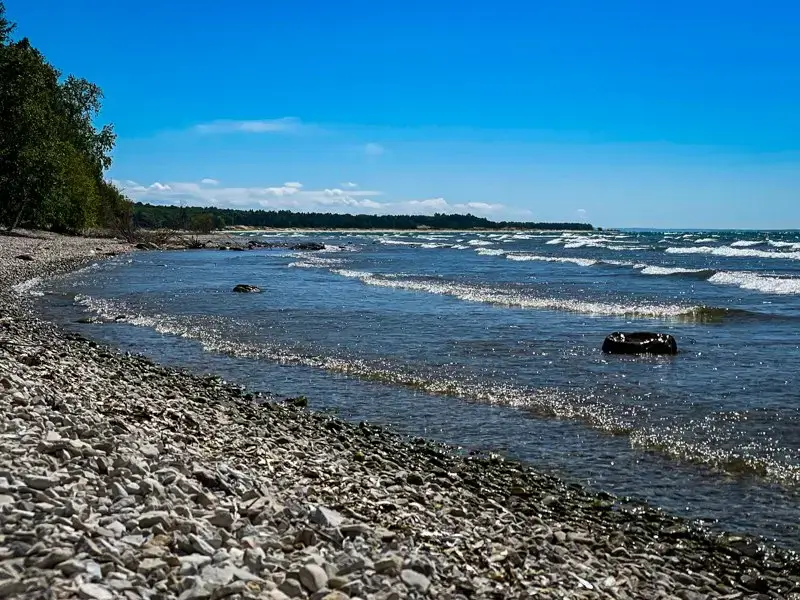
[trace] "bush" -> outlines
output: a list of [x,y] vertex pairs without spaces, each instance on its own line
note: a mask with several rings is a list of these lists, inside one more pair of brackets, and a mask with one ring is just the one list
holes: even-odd
[[211,232],[215,229],[215,220],[212,214],[206,213],[200,213],[192,216],[190,220],[190,230],[196,232],[207,234]]

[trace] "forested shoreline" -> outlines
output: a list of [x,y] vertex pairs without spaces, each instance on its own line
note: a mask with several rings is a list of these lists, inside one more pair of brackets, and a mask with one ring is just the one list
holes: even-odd
[[467,214],[403,215],[340,214],[334,213],[309,213],[284,210],[277,211],[225,209],[210,207],[172,206],[158,206],[136,202],[133,207],[133,220],[135,227],[145,229],[187,229],[205,232],[232,226],[242,226],[254,228],[345,229],[456,229],[460,230],[479,229],[520,229],[593,231],[592,225],[583,223],[566,223],[495,221]]

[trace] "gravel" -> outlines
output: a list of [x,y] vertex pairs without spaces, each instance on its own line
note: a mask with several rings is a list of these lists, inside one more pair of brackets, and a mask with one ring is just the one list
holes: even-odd
[[124,354],[66,332],[35,317],[26,300],[26,280],[68,270],[105,255],[131,250],[117,241],[34,234],[23,237],[0,236],[0,598],[175,599],[247,599],[386,600],[393,598],[800,598],[800,566],[792,554],[762,547],[749,538],[702,533],[678,518],[604,494],[597,495],[493,455],[465,457],[430,441],[404,438],[369,424],[353,424],[305,410],[301,403],[260,396],[215,378],[162,367],[140,356]]

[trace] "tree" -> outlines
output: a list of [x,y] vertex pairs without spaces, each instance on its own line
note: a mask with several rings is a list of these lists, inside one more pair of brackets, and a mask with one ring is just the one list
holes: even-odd
[[99,87],[89,81],[70,75],[60,82],[61,75],[26,38],[14,42],[11,37],[15,27],[6,17],[4,3],[0,0],[0,223],[11,229],[23,224],[41,228],[73,232],[117,218],[117,211],[130,214],[130,203],[120,200],[121,193],[109,191],[102,175],[110,165],[115,136],[111,124],[96,130],[94,122],[100,111],[103,95]]
[[69,75],[59,87],[59,99],[64,118],[64,136],[78,149],[85,155],[99,174],[110,167],[111,163],[110,153],[114,146],[115,136],[112,125],[105,125],[98,133],[93,124],[93,120],[98,114],[101,108],[103,94],[101,89],[96,85],[86,80]]
[[0,218],[9,228],[13,228],[25,218],[31,217],[52,199],[56,190],[60,146],[56,129],[52,125],[59,120],[54,101],[58,93],[57,73],[30,44],[26,38],[18,42],[0,46],[0,186],[3,190],[4,198]]
[[4,2],[0,0],[0,45],[5,45],[10,41],[11,35],[16,27],[15,24],[7,20],[5,16],[6,12]]
[[215,220],[211,214],[207,213],[200,213],[192,216],[190,220],[190,230],[197,232],[207,234],[214,230]]

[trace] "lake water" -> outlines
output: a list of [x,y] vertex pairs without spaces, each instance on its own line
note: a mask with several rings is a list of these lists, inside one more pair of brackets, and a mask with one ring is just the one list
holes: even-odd
[[[583,485],[645,500],[671,512],[716,527],[761,535],[784,546],[800,550],[800,236],[795,232],[613,232],[574,234],[421,232],[412,234],[326,234],[244,235],[272,241],[322,241],[328,246],[321,252],[292,252],[287,250],[146,252],[115,258],[46,284],[41,306],[53,318],[86,335],[175,364],[221,374],[228,379],[282,395],[307,395],[313,408],[332,410],[347,418],[387,424],[403,432],[443,440],[471,450],[496,451]],[[605,335],[615,331],[655,330],[674,334],[681,350],[676,357],[626,357],[605,355],[599,350]],[[76,324],[87,313],[126,320],[102,324]],[[262,294],[233,294],[230,289],[241,282],[262,287]]]

